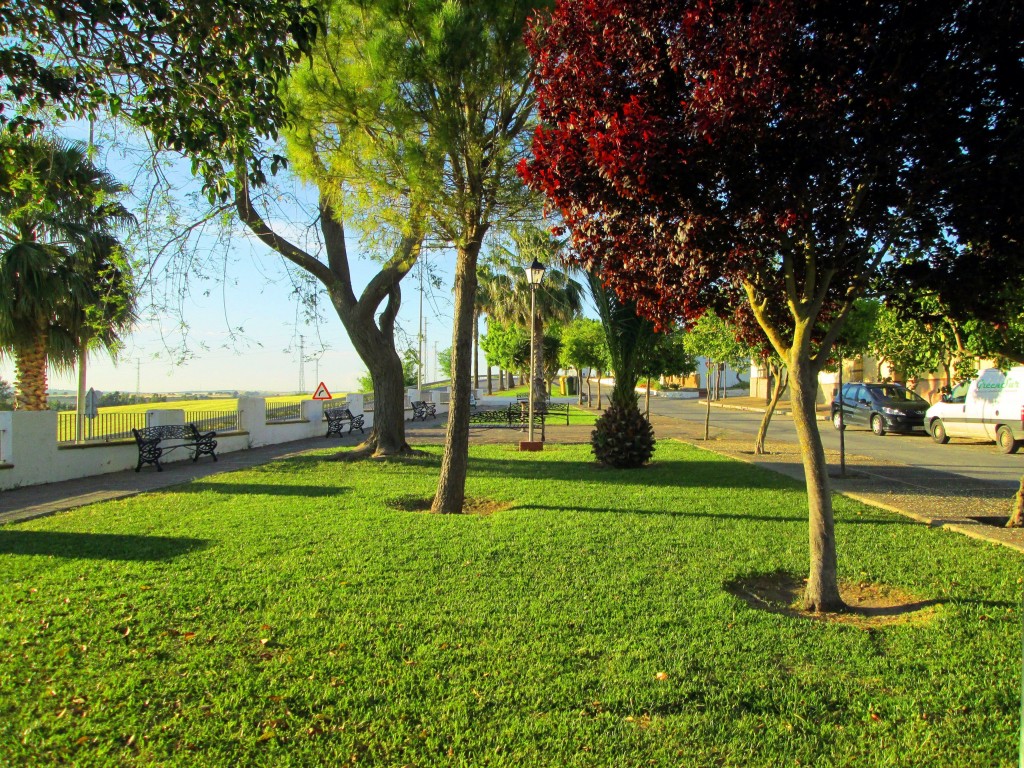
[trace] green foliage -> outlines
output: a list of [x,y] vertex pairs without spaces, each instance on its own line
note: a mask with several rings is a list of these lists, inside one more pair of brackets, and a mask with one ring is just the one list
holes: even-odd
[[374,391],[373,380],[368,372],[365,372],[357,377],[357,388],[360,393],[371,393]]
[[402,358],[403,383],[405,387],[415,386],[418,382],[418,372],[420,364],[419,356],[416,350],[409,346],[404,352]]
[[611,404],[597,420],[591,438],[592,449],[596,458],[605,465],[621,469],[638,468],[649,461],[654,452],[655,442],[653,430],[649,422],[639,410],[634,396],[631,403],[623,404],[613,397]]
[[[84,347],[101,347],[115,352],[121,336],[135,322],[135,290],[131,267],[118,239],[118,233],[135,221],[119,200],[126,190],[109,174],[89,161],[84,144],[39,136],[27,137],[12,131],[0,131],[0,280],[0,353],[12,353],[19,368],[19,386],[24,407],[35,408],[45,405],[45,364],[58,368],[71,367]],[[46,361],[39,360],[38,351],[45,351]]]
[[520,325],[506,325],[490,319],[487,326],[487,333],[480,337],[480,348],[484,351],[488,364],[500,367],[509,371],[521,371],[529,368],[530,337],[528,331]]
[[[305,0],[208,0],[198,4],[174,0],[155,3],[144,0],[17,0],[0,4],[0,129],[8,123],[35,126],[38,110],[50,109],[57,120],[87,117],[104,108],[127,117],[148,130],[158,146],[184,152],[215,191],[226,192],[222,178],[240,150],[256,158],[258,141],[276,137],[276,130],[285,120],[278,84],[316,35],[320,17],[316,5]],[[253,184],[265,179],[259,160],[251,169]],[[272,170],[281,161],[271,157]]]
[[875,337],[882,305],[877,300],[860,298],[854,302],[839,334],[835,344],[840,347],[844,355],[858,355],[869,351]]
[[587,369],[606,371],[611,366],[607,348],[607,343],[603,328],[599,321],[581,317],[575,319],[563,328],[561,340],[560,360],[562,368]]
[[635,301],[622,299],[612,290],[605,287],[596,273],[588,273],[588,280],[591,293],[601,319],[610,364],[615,373],[615,382],[610,401],[619,405],[623,415],[636,406],[635,389],[643,370],[643,362],[650,354],[656,343],[657,335],[653,321],[639,315]]
[[750,360],[750,349],[737,339],[736,328],[712,312],[706,312],[686,331],[684,348],[692,355],[706,358],[710,363],[726,364],[733,368],[740,368]]
[[670,333],[657,335],[654,345],[641,364],[641,374],[656,379],[664,375],[685,377],[697,372],[697,361],[695,357],[687,348],[686,336],[681,330]]
[[452,351],[450,346],[437,353],[437,363],[439,368],[442,373],[442,378],[447,378],[450,374],[452,362]]

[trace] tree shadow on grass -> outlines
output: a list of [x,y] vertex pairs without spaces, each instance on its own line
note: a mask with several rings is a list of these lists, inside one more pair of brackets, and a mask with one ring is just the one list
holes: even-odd
[[738,471],[737,462],[725,460],[719,462],[698,460],[687,461],[665,460],[660,462],[657,458],[648,465],[635,469],[615,469],[606,467],[596,462],[562,461],[518,459],[512,460],[488,459],[470,456],[470,473],[476,476],[485,473],[502,478],[520,478],[530,480],[559,480],[569,482],[582,481],[615,485],[645,485],[655,487],[748,488],[787,489],[803,489],[803,484],[773,472],[746,464],[739,464],[744,470]]
[[169,490],[174,493],[194,494],[211,492],[228,495],[255,496],[265,495],[270,496],[289,496],[316,497],[333,496],[352,492],[352,488],[348,486],[322,485],[302,485],[251,483],[226,483],[198,481],[177,486]]
[[[704,512],[691,510],[645,509],[622,509],[593,507],[585,507],[569,504],[564,506],[529,504],[522,504],[511,508],[517,509],[544,510],[563,513],[567,511],[591,514],[617,514],[660,515],[687,518],[702,518],[724,520],[751,521],[781,523],[807,523],[808,519],[807,514],[794,516],[780,515],[762,515],[746,513],[729,514]],[[918,522],[888,514],[875,517],[842,518],[836,521],[840,525],[878,525],[919,526]]]
[[73,559],[98,559],[124,561],[165,561],[207,547],[210,542],[206,540],[189,538],[133,535],[14,530],[0,528],[0,554],[49,556]]
[[781,570],[769,573],[753,574],[724,583],[724,589],[754,609],[796,618],[837,623],[865,629],[872,629],[899,624],[923,625],[933,621],[938,607],[951,601],[945,598],[924,599],[898,587],[863,581],[840,581],[840,595],[847,605],[847,610],[836,613],[823,613],[804,610],[800,604],[807,579]]

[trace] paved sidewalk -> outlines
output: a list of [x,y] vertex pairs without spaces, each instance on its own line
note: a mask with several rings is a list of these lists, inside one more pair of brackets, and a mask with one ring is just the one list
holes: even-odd
[[[166,464],[162,473],[150,465],[137,472],[130,470],[48,484],[28,486],[0,492],[0,524],[22,521],[102,501],[121,498],[185,483],[217,473],[234,471],[259,465],[314,449],[340,445],[338,441],[326,441],[321,437],[221,454],[215,462],[205,456],[195,463],[185,461]],[[346,444],[350,446],[354,443],[350,440]]]
[[[1024,529],[1007,529],[976,520],[997,521],[1008,516],[1013,493],[1004,484],[969,480],[959,476],[847,454],[847,477],[838,478],[838,455],[831,453],[827,457],[833,470],[833,491],[903,515],[933,527],[941,527],[1024,552]],[[189,482],[212,474],[240,470],[317,449],[353,446],[353,440],[329,441],[321,437],[221,455],[217,463],[202,459],[198,463],[184,462],[169,464],[161,474],[148,467],[138,474],[131,470],[112,474],[0,492],[0,524],[17,522],[106,500],[125,497]],[[658,440],[675,439],[804,481],[799,447],[794,444],[768,439],[768,455],[754,456],[751,437],[713,427],[710,441],[703,441],[703,423],[652,415],[652,422]],[[472,426],[471,443],[517,445],[526,436],[520,431],[504,427]],[[407,425],[407,438],[411,444],[444,444],[445,422],[438,420]],[[588,425],[547,426],[547,442],[559,444],[589,444],[592,426]]]

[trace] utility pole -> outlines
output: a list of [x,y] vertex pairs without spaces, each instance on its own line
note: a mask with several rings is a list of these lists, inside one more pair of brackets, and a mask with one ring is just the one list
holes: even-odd
[[441,373],[437,367],[438,356],[437,353],[437,343],[436,339],[433,344],[434,366],[434,370],[435,374],[434,378],[436,382],[442,378]]
[[299,365],[298,388],[300,393],[306,392],[304,365],[305,358],[304,355],[304,335],[299,335]]
[[141,359],[137,359],[136,362],[136,398],[139,398],[141,395],[141,389],[140,385],[141,377]]
[[425,330],[423,312],[423,280],[424,262],[422,258],[419,263],[419,312],[418,335],[418,345],[417,354],[418,360],[417,389],[422,390],[424,380],[423,371]]

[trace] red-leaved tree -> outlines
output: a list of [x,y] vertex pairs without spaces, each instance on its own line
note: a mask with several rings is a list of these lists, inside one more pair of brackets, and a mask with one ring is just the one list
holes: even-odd
[[[561,0],[551,16],[536,20],[529,39],[537,66],[535,81],[542,123],[534,138],[534,159],[520,168],[525,178],[562,213],[581,261],[602,264],[604,280],[664,323],[702,311],[708,289],[723,283],[740,290],[762,330],[789,368],[795,422],[803,454],[809,505],[810,570],[804,605],[813,610],[841,610],[833,514],[824,453],[815,418],[817,379],[848,312],[888,260],[916,258],[957,235],[958,222],[975,220],[958,214],[984,198],[985,177],[998,171],[1005,190],[1006,162],[1016,163],[1021,95],[1009,76],[1020,67],[1021,12],[1008,1],[968,2],[961,0],[748,1],[672,0]],[[988,198],[986,206],[1008,205]]]

